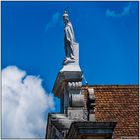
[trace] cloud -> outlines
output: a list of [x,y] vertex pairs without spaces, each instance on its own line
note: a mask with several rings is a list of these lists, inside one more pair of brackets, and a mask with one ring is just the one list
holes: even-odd
[[28,75],[26,75],[26,72],[17,68],[16,66],[9,66],[2,70],[2,137],[5,138],[44,138],[45,136],[46,125],[47,121],[46,112],[47,112],[54,109],[54,100],[52,95],[51,94],[47,94],[42,86],[42,81],[39,77]]
[[111,17],[117,18],[129,15],[132,11],[133,13],[134,8],[134,4],[133,6],[132,2],[129,2],[127,6],[123,7],[123,9],[121,13],[116,13],[116,11],[108,9],[106,11],[106,16]]
[[50,21],[48,21],[47,25],[46,23],[45,31],[46,31],[50,28],[55,27],[59,21],[60,15],[61,15],[60,12],[55,12],[57,13],[53,14],[52,19],[51,17]]

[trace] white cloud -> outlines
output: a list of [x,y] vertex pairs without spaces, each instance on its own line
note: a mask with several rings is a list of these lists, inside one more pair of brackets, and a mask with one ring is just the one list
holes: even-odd
[[116,11],[108,9],[106,11],[106,16],[111,17],[117,18],[122,17],[128,15],[132,12],[133,12],[135,5],[131,2],[129,2],[127,6],[123,7],[123,9],[121,13],[116,13]]
[[50,110],[54,109],[54,102],[52,94],[47,94],[42,86],[42,80],[38,77],[26,75],[26,72],[17,68],[16,66],[10,66],[2,70],[2,137],[5,138],[44,138],[45,136],[46,126],[47,120],[45,112],[47,112]]
[[53,14],[51,20],[50,18],[50,22],[49,20],[47,24],[46,23],[45,31],[46,31],[50,28],[55,27],[59,21],[60,15],[61,15],[60,12],[57,12]]

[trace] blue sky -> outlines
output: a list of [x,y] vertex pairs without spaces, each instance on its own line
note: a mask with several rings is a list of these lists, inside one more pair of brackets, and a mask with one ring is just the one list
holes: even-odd
[[[2,68],[9,66],[14,65],[21,69],[25,70],[30,75],[39,75],[43,80],[43,86],[47,92],[51,92],[57,75],[59,71],[62,67],[62,63],[65,55],[64,52],[64,27],[62,17],[63,11],[67,8],[70,19],[73,25],[76,39],[80,46],[80,65],[88,82],[90,85],[103,84],[138,84],[138,2],[2,2]],[[57,106],[55,111],[59,111],[59,106]],[[56,102],[59,103],[59,102],[56,98]]]

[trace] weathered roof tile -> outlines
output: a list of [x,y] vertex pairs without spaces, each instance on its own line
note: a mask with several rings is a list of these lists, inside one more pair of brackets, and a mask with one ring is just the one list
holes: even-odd
[[[138,122],[139,120],[139,89],[138,85],[96,85],[92,86],[91,84],[90,88],[94,88],[95,92],[96,102],[96,106],[95,113],[97,122],[98,121],[117,121],[117,124],[114,133],[114,138],[138,138],[139,134]],[[86,95],[86,92],[84,92],[84,95]],[[84,90],[84,85],[83,88]]]

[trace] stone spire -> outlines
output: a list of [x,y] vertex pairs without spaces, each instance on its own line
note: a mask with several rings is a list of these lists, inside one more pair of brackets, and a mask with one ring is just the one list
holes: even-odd
[[[115,124],[116,123],[112,123],[96,122],[95,118],[95,114],[93,111],[93,114],[89,114],[91,110],[95,107],[95,102],[94,89],[87,88],[86,90],[88,94],[86,103],[85,102],[85,98],[83,92],[82,85],[83,73],[80,68],[79,63],[79,45],[75,40],[73,28],[71,22],[69,21],[68,14],[67,12],[64,12],[63,17],[65,26],[64,31],[64,38],[65,58],[62,69],[59,72],[57,76],[56,80],[54,84],[53,91],[54,95],[58,97],[60,99],[61,103],[61,112],[59,113],[50,113],[48,117],[47,129],[46,138],[61,138],[59,139],[68,138],[72,138],[76,139],[79,138],[83,138],[83,136],[86,138],[99,138],[99,136],[102,138],[110,138],[112,135]],[[84,106],[86,106],[90,109],[85,109],[87,108]]]

